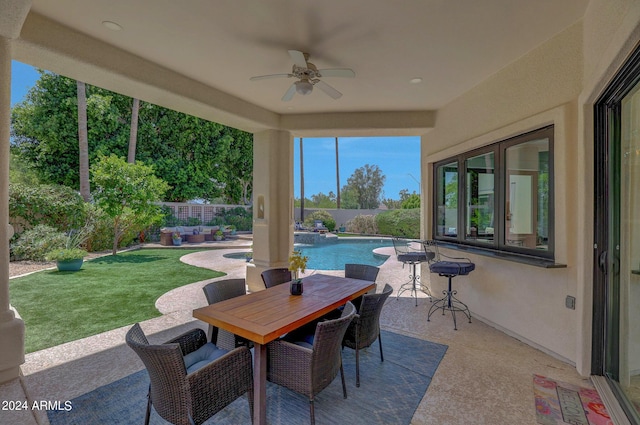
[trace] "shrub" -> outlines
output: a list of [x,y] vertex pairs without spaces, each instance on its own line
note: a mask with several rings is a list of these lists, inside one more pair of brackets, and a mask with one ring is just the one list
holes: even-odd
[[364,234],[378,234],[378,228],[375,220],[375,216],[371,215],[362,215],[360,214],[348,221],[346,225],[348,232]]
[[388,211],[381,213],[376,216],[376,222],[379,232],[384,235],[401,236],[411,238],[420,238],[420,208],[415,209],[405,209]]
[[306,217],[304,222],[306,227],[311,228],[315,227],[315,220],[321,220],[323,224],[329,231],[333,231],[335,229],[336,225],[335,219],[325,210],[317,210],[310,214]]
[[68,261],[80,259],[84,258],[88,252],[86,250],[78,248],[64,248],[62,249],[57,249],[50,251],[46,256],[47,261]]
[[31,229],[27,230],[21,234],[17,240],[11,247],[12,255],[15,259],[20,260],[45,261],[47,253],[54,249],[65,248],[66,242],[68,238],[65,234],[50,226],[39,224]]
[[64,231],[81,227],[85,223],[86,217],[85,204],[81,196],[74,190],[68,187],[59,185],[35,185],[9,184],[9,209],[10,223],[16,225],[16,230],[33,228],[39,224],[43,224]]

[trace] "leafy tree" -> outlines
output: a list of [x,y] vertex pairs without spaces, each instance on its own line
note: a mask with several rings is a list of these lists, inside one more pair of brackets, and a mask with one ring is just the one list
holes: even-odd
[[386,178],[378,166],[366,164],[366,165],[355,170],[353,174],[347,179],[347,187],[354,192],[357,202],[359,208],[366,209],[374,209],[380,206],[382,190]]
[[[231,203],[250,203],[253,162],[252,135],[232,128],[147,103],[140,102],[138,110],[138,128],[135,159],[154,166],[155,174],[171,185],[164,201],[182,201],[197,198],[209,200],[220,197]],[[33,167],[43,182],[60,184],[79,189],[78,101],[76,81],[41,70],[41,77],[28,93],[25,100],[12,108],[12,121],[13,151]],[[94,163],[102,155],[128,156],[133,118],[132,99],[88,84],[86,90],[89,163]]]
[[399,236],[411,238],[420,238],[420,209],[401,209],[388,211],[376,215],[375,220],[380,234],[386,235]]
[[343,186],[341,193],[341,209],[360,209],[360,206],[358,202],[358,194],[356,189],[348,186]]
[[337,204],[336,200],[336,196],[331,190],[327,196],[322,192],[311,197],[311,201],[308,206],[316,208],[336,208]]
[[94,191],[93,196],[97,205],[112,219],[113,239],[112,254],[116,255],[119,242],[124,233],[133,228],[143,229],[162,218],[161,208],[155,203],[161,199],[168,187],[167,183],[154,176],[153,168],[142,163],[131,164],[116,156],[102,156],[91,168]]
[[12,183],[9,187],[9,210],[10,224],[14,225],[18,231],[32,228],[39,224],[43,224],[64,232],[81,227],[86,220],[86,214],[84,202],[78,193],[69,187],[58,185],[39,185]]
[[414,192],[401,202],[401,208],[404,209],[409,209],[420,208],[420,196]]
[[40,183],[36,172],[24,160],[14,153],[10,152],[9,183],[31,185],[37,185]]

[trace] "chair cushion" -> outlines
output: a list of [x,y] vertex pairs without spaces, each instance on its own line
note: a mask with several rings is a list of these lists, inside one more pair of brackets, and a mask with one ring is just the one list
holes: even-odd
[[205,366],[228,352],[227,350],[221,349],[212,343],[207,343],[199,348],[199,349],[184,356],[184,360],[187,373],[191,373]]
[[421,252],[417,251],[415,252],[410,252],[399,254],[397,256],[397,260],[401,262],[410,263],[414,262],[418,263],[419,262],[423,262],[427,261],[427,256],[425,252]]
[[475,269],[475,264],[468,262],[462,262],[440,261],[430,265],[430,271],[436,273],[444,275],[449,275],[453,276],[460,275],[466,275]]

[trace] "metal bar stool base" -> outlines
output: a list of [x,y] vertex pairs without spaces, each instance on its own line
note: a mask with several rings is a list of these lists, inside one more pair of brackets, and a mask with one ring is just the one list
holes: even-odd
[[418,289],[427,295],[432,302],[433,298],[432,295],[428,287],[424,286],[420,280],[420,276],[416,274],[416,265],[421,263],[419,262],[411,262],[412,269],[412,273],[409,277],[409,281],[401,285],[396,297],[398,300],[402,293],[410,290],[410,295],[415,298],[415,306],[419,305],[418,304],[418,300],[417,293]]
[[468,306],[455,297],[458,291],[452,290],[452,278],[458,275],[441,275],[442,276],[448,277],[448,290],[443,291],[444,297],[435,301],[429,309],[427,321],[429,321],[432,314],[437,310],[442,309],[442,315],[445,315],[445,310],[450,310],[454,324],[454,330],[457,330],[456,312],[462,312],[468,319],[469,323],[471,323],[471,315]]

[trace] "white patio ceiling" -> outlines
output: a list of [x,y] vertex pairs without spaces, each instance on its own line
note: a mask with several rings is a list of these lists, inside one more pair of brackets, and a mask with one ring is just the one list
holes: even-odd
[[[239,0],[227,1],[193,0],[175,1],[161,0],[34,0],[15,52],[16,58],[69,76],[144,99],[147,92],[141,88],[138,94],[127,85],[96,70],[109,61],[113,62],[112,74],[121,74],[140,83],[149,64],[168,71],[168,75],[183,76],[191,87],[204,96],[220,98],[215,108],[230,114],[251,116],[250,123],[236,123],[246,129],[279,123],[286,115],[346,113],[431,113],[579,20],[585,12],[588,0],[409,0],[400,2],[379,0]],[[336,101],[316,88],[309,96],[296,95],[290,103],[279,100],[294,79],[248,80],[255,75],[290,72],[292,63],[287,49],[307,51],[318,68],[347,67],[356,71],[355,79],[325,78],[327,82],[344,94]],[[103,20],[120,24],[123,30],[113,31],[102,25]],[[223,112],[219,121],[234,124]],[[413,78],[422,78],[422,84],[410,84]],[[147,100],[163,103],[160,95]],[[164,102],[174,103],[177,110],[182,106],[174,100]],[[182,91],[182,97],[189,97],[188,91]],[[184,112],[193,112],[187,105]],[[125,60],[135,56],[138,61]]]

